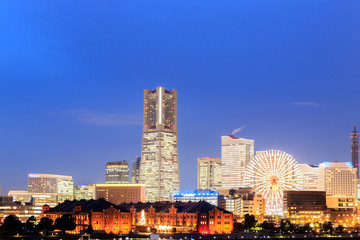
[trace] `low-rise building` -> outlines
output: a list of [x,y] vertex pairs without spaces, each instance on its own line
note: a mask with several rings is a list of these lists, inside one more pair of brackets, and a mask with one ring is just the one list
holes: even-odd
[[219,200],[219,206],[227,210],[228,211],[233,212],[235,218],[242,220],[246,214],[253,215],[259,221],[263,221],[265,213],[265,199],[260,195],[255,193],[254,188],[240,188],[238,189],[225,189],[219,190],[219,193],[222,194]]
[[38,219],[40,218],[42,211],[42,207],[40,206],[35,206],[29,203],[25,204],[18,202],[15,202],[0,206],[0,222],[4,222],[3,221],[7,216],[11,215],[15,215],[18,217],[21,222],[25,223],[29,217],[33,216]]
[[297,224],[302,224],[318,222],[323,222],[329,219],[325,213],[327,208],[326,203],[326,191],[284,191],[284,213],[291,222]]
[[356,197],[354,196],[326,196],[326,202],[327,208],[331,209],[334,211],[341,211],[354,212],[356,208]]
[[145,185],[143,184],[96,184],[96,199],[98,199],[102,198],[114,204],[119,204],[125,202],[145,202]]
[[232,213],[203,201],[197,202],[166,202],[144,203],[140,202],[136,203],[124,203],[116,205],[102,199],[97,200],[67,201],[53,208],[46,205],[43,208],[43,215],[54,220],[64,214],[71,214],[76,224],[76,229],[71,233],[79,233],[85,230],[91,225],[95,232],[101,232],[117,234],[127,234],[130,232],[149,232],[156,229],[157,232],[198,232],[203,234],[212,233],[231,233],[233,229],[233,217]]
[[13,204],[13,197],[11,196],[0,196],[0,206],[9,205]]
[[193,192],[181,193],[177,193],[173,195],[173,201],[180,201],[184,202],[193,201],[197,202],[198,201],[205,201],[213,205],[218,206],[219,198],[219,193],[209,190],[197,190]]
[[58,194],[56,193],[33,193],[26,191],[19,191],[11,190],[13,191],[9,191],[8,195],[12,197],[13,197],[13,201],[21,202],[23,204],[30,203],[35,206],[39,206],[41,207],[44,205],[48,205],[52,207],[56,206],[58,204],[64,200],[60,201]]

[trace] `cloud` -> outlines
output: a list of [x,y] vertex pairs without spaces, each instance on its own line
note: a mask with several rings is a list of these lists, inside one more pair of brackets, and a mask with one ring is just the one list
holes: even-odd
[[232,135],[234,135],[239,132],[243,130],[247,125],[244,125],[240,127],[236,129],[235,129],[232,131]]
[[83,123],[84,124],[104,126],[119,126],[138,125],[142,125],[142,122],[139,116],[123,114],[109,113],[103,113],[92,110],[78,109],[76,110],[66,110],[55,114],[67,115],[74,116],[77,122]]
[[288,104],[292,105],[296,105],[309,106],[318,107],[319,105],[318,103],[314,102],[291,102]]

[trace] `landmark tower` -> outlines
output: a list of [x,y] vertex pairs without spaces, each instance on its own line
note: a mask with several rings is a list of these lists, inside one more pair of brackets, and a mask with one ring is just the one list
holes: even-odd
[[145,89],[144,94],[144,109],[142,149],[140,168],[140,183],[146,184],[146,201],[169,201],[171,196],[175,193],[179,192],[180,187],[179,178],[178,150],[177,135],[177,91],[173,90],[169,91],[162,87],[159,87],[154,90]]

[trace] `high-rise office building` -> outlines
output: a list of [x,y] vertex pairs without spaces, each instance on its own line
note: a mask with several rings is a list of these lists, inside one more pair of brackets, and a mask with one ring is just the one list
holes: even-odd
[[124,160],[122,161],[107,162],[106,167],[106,183],[113,184],[125,184],[129,183],[129,166],[127,161]]
[[134,160],[132,166],[131,183],[139,183],[140,181],[140,169],[141,157],[137,157],[135,162]]
[[144,94],[144,116],[142,146],[142,151],[140,169],[140,183],[146,184],[146,200],[151,202],[154,201],[168,201],[174,193],[179,192],[180,187],[179,178],[178,148],[177,135],[177,94],[176,90],[166,90],[162,87],[159,87],[154,90],[145,89]]
[[[69,176],[50,174],[36,174],[30,173],[32,174],[28,174],[28,192],[34,195],[47,195],[43,198],[51,197],[51,202],[55,201],[57,202],[61,202],[65,200],[73,200],[74,187],[73,178]],[[45,202],[49,200],[44,200]]]
[[352,161],[353,167],[357,169],[357,177],[358,179],[360,175],[359,172],[359,136],[358,132],[356,129],[356,125],[354,125],[354,129],[351,133],[351,137],[350,135],[351,141],[351,147]]
[[221,150],[222,168],[222,188],[235,188],[244,187],[244,175],[247,164],[253,159],[254,155],[254,140],[250,140],[242,138],[236,138],[231,135],[229,136],[222,136]]
[[357,178],[356,174],[357,170],[352,165],[350,162],[324,162],[319,165],[319,181],[320,187],[319,187],[321,191],[326,191],[326,195],[331,196],[356,196]]
[[305,164],[298,164],[299,168],[300,168],[303,180],[302,183],[302,190],[305,191],[318,191],[319,189],[319,168],[316,166]]
[[94,199],[96,198],[96,194],[95,190],[96,190],[95,184],[92,184],[88,185],[75,185],[74,188],[74,199],[77,200],[83,200],[81,199],[89,200]]
[[28,174],[28,191],[34,193],[60,193],[73,194],[73,180],[71,176],[58,175],[52,174]]
[[221,165],[221,160],[220,158],[210,157],[200,157],[202,158],[198,158],[198,175],[197,188],[200,189],[208,189],[213,190],[221,188],[221,177],[222,179],[221,170],[222,166]]

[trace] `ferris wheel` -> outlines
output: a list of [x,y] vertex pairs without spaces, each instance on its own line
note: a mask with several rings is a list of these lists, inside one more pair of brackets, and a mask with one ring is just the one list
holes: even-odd
[[277,150],[268,150],[266,151],[257,152],[253,160],[250,161],[248,165],[244,180],[246,185],[254,188],[256,193],[261,195],[265,200],[265,215],[283,215],[283,194],[284,190],[302,190],[302,173],[295,159],[290,155],[284,152]]

